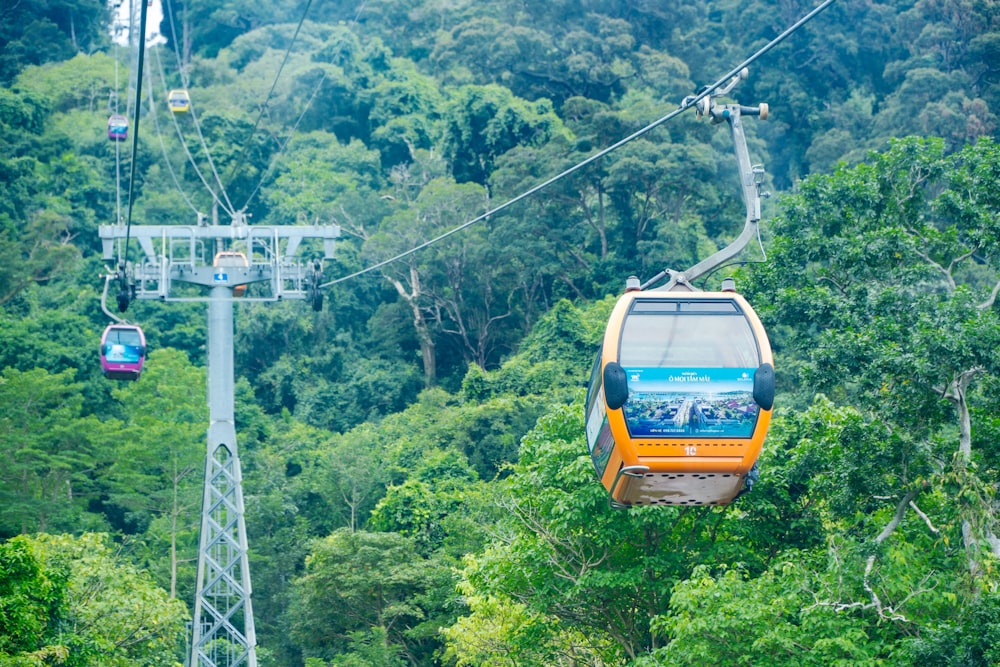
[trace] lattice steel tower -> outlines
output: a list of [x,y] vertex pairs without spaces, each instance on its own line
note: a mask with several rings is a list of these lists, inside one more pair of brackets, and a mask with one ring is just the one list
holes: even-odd
[[[240,301],[275,301],[287,299],[309,299],[317,311],[323,302],[319,288],[322,276],[319,260],[304,263],[296,259],[302,240],[322,240],[324,258],[332,258],[338,226],[251,226],[239,215],[231,225],[159,226],[100,226],[104,260],[115,260],[116,243],[129,238],[137,239],[144,255],[139,265],[120,267],[117,276],[127,293],[119,299],[139,298],[166,301],[204,301],[208,302],[207,387],[210,422],[207,433],[207,447],[196,590],[188,667],[256,667],[256,643],[241,474],[234,418],[234,366],[233,337],[234,291],[243,291],[249,283],[266,283],[261,295],[241,297]],[[174,281],[209,287],[208,297],[196,294],[171,295]]]

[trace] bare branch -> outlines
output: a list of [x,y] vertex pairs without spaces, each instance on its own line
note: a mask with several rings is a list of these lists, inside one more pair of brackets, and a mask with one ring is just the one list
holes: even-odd
[[996,300],[998,293],[1000,293],[1000,280],[994,286],[988,299],[982,303],[977,305],[978,310],[986,310],[991,308]]
[[995,536],[991,530],[987,530],[987,534],[985,540],[989,543],[992,553],[996,558],[1000,558],[1000,539]]
[[341,205],[338,206],[342,218],[338,221],[343,231],[364,241],[368,240],[370,235],[363,224],[358,224],[350,213]]
[[945,279],[950,293],[954,292],[956,288],[956,284],[949,268],[946,268],[934,260],[927,254],[915,248],[915,253],[931,266],[939,271]]
[[920,493],[920,489],[910,489],[897,506],[897,508],[892,520],[886,526],[875,539],[875,543],[880,545],[883,542],[891,535],[898,526],[905,514],[906,508],[915,497]]
[[[818,601],[808,609],[825,606],[829,607],[838,612],[850,609],[874,609],[881,619],[909,622],[907,618],[898,612],[896,608],[884,604],[872,586],[870,580],[878,554],[872,553],[866,560],[863,578],[863,586],[870,598],[869,602],[856,601],[847,603]],[[908,506],[913,506],[916,510],[914,500],[922,489],[915,488],[909,490],[898,503],[893,517],[874,540],[876,545],[880,545],[889,538],[902,521]],[[909,597],[918,593],[914,591]]]
[[911,501],[909,505],[918,516],[923,519],[928,528],[933,534],[938,535],[939,533],[938,529],[936,529],[927,515],[919,509],[915,502]]
[[949,265],[948,271],[950,275],[957,264],[969,258],[974,256],[977,252],[979,248],[975,248],[959,256],[952,259]]
[[[885,607],[870,583],[870,576],[875,564],[876,554],[872,553],[867,560],[863,580],[863,586],[870,596],[872,605],[882,619],[908,622],[906,618],[897,612],[891,607]],[[875,539],[875,543],[879,545],[891,536],[902,520],[908,506],[912,505],[915,498],[920,493],[920,489],[916,488],[908,491],[897,506],[894,516]]]
[[984,372],[985,368],[981,366],[977,366],[962,372],[953,378],[943,397],[953,402],[958,412],[959,430],[959,452],[963,466],[971,459],[972,438],[971,433],[971,417],[966,397],[967,389],[978,375]]
[[842,294],[847,294],[847,288],[850,284],[849,282],[842,285],[832,278],[832,277],[824,275],[825,276],[820,276],[818,280],[823,281],[827,281],[831,283]]

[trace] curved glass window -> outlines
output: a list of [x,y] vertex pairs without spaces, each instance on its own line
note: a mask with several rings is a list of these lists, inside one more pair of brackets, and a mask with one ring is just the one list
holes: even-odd
[[138,329],[122,327],[123,328],[111,328],[107,332],[102,351],[108,363],[138,364],[142,356],[142,338]]
[[108,332],[107,343],[134,346],[141,346],[142,342],[138,331],[134,329],[112,329]]
[[610,428],[603,396],[602,355],[598,352],[592,371],[586,401],[586,431],[589,449],[598,477],[603,476],[615,444]]
[[624,407],[626,423],[632,437],[751,437],[759,408],[752,399],[754,374],[760,363],[759,351],[751,325],[735,301],[721,300],[637,300],[625,319],[620,340],[620,362],[626,372],[629,388],[629,398]]
[[691,301],[641,301],[637,300],[625,320],[620,340],[620,362],[623,367],[635,366],[648,367],[726,367],[730,368],[757,367],[760,362],[759,352],[750,323],[734,301],[703,302]]

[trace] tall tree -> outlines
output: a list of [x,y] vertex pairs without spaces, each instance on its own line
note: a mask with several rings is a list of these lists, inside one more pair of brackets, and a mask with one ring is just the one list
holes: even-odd
[[24,372],[8,368],[0,373],[0,437],[4,444],[5,455],[0,458],[0,500],[4,508],[1,530],[7,535],[50,530],[70,530],[83,522],[83,505],[93,490],[89,483],[102,459],[96,450],[105,428],[95,417],[81,417],[82,402],[81,384],[73,382],[73,370],[52,374],[40,368]]
[[[152,543],[148,547],[149,567],[159,575],[172,598],[178,596],[178,577],[182,564],[188,563],[188,574],[195,559],[202,498],[202,482],[206,449],[205,434],[208,424],[204,370],[191,365],[183,352],[167,348],[151,351],[141,380],[113,391],[126,415],[121,431],[115,434],[115,458],[106,475],[110,483],[108,507],[124,513],[122,529],[132,532],[148,533]],[[169,555],[165,563],[153,555],[163,549]]]
[[515,96],[506,88],[492,84],[484,86],[464,86],[456,90],[445,104],[444,116],[443,153],[450,163],[455,180],[461,183],[470,182],[485,184],[493,170],[496,158],[519,145],[540,146],[565,132],[561,121],[555,113],[551,103],[544,99],[531,103]]
[[640,508],[626,513],[610,508],[605,491],[597,481],[584,444],[579,405],[557,408],[539,420],[537,427],[522,439],[520,458],[496,501],[504,511],[493,547],[467,560],[464,575],[475,594],[513,600],[531,613],[557,618],[563,633],[570,628],[582,631],[592,642],[586,650],[600,652],[609,663],[624,656],[631,660],[659,646],[664,638],[649,625],[653,617],[668,610],[671,583],[686,576],[695,563],[711,555],[718,530],[712,527],[725,519],[708,508]]
[[[486,349],[497,319],[504,317],[506,303],[496,303],[490,287],[481,277],[494,275],[501,268],[483,263],[482,230],[469,230],[473,235],[444,240],[387,265],[382,271],[412,314],[414,328],[420,342],[426,387],[436,382],[438,337],[443,333],[454,335],[470,360],[481,361],[490,350]],[[442,178],[430,181],[422,188],[412,203],[384,222],[378,233],[366,242],[365,253],[374,260],[382,261],[409,251],[475,217],[485,209],[487,202],[483,188],[474,184],[457,184],[451,179]],[[476,307],[465,306],[470,299],[477,299]],[[467,284],[477,273],[479,278],[475,285]],[[483,268],[493,268],[492,272],[483,272]]]
[[315,544],[306,562],[306,572],[296,583],[297,597],[291,609],[299,619],[294,632],[306,655],[329,659],[346,648],[352,633],[384,628],[384,641],[399,648],[410,663],[416,665],[430,665],[437,642],[437,628],[448,619],[453,578],[447,562],[418,556],[413,540],[396,533],[373,533],[341,529]]
[[77,53],[89,53],[107,43],[108,38],[104,31],[105,11],[101,4],[80,0],[57,0],[39,5],[27,6],[20,3],[5,4],[0,10],[0,84],[6,85],[12,82],[16,75],[26,67],[66,59]]
[[[924,494],[943,493],[952,499],[949,512],[927,519],[934,526],[949,525],[966,548],[967,574],[976,587],[992,587],[994,575],[983,559],[1000,557],[997,511],[987,480],[995,474],[995,457],[974,449],[977,427],[991,428],[978,409],[1000,370],[1000,324],[995,303],[1000,289],[1000,229],[996,221],[997,194],[989,184],[1000,176],[997,144],[984,139],[951,156],[945,156],[943,140],[911,139],[894,143],[886,153],[870,156],[871,163],[807,180],[775,224],[776,238],[767,264],[756,267],[751,291],[758,296],[766,321],[776,324],[776,345],[796,359],[785,379],[806,400],[813,389],[856,405],[887,431],[871,448],[856,452],[853,487],[857,509],[894,508],[884,525],[868,527],[877,541],[885,541],[911,511],[920,517],[919,502]],[[877,556],[865,564],[866,578]]]

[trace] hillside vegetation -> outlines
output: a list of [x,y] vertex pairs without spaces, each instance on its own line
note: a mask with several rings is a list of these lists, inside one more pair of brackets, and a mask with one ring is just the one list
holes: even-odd
[[[194,593],[207,424],[204,304],[137,301],[127,314],[145,330],[152,351],[138,383],[105,381],[98,365],[104,263],[96,227],[124,218],[131,185],[133,224],[197,224],[199,213],[228,225],[227,209],[266,225],[335,223],[342,227],[321,312],[299,301],[236,306],[236,409],[260,664],[279,667],[860,665],[983,666],[1000,664],[1000,410],[1000,143],[1000,5],[972,0],[838,1],[757,62],[731,98],[770,106],[770,119],[745,121],[752,159],[768,171],[762,238],[734,265],[705,279],[706,290],[731,274],[770,331],[778,383],[775,415],[754,490],[728,507],[611,509],[586,452],[583,412],[585,385],[610,310],[627,277],[687,268],[730,241],[743,226],[744,210],[728,131],[688,112],[496,215],[393,263],[338,281],[453,229],[659,119],[749,56],[814,6],[808,3],[406,0],[165,0],[165,43],[147,49],[133,185],[131,144],[108,141],[107,116],[135,107],[136,50],[111,42],[111,14],[96,0],[49,0],[0,7],[0,665],[169,666],[182,662]],[[164,99],[176,87],[190,91],[194,113],[171,115]]]

